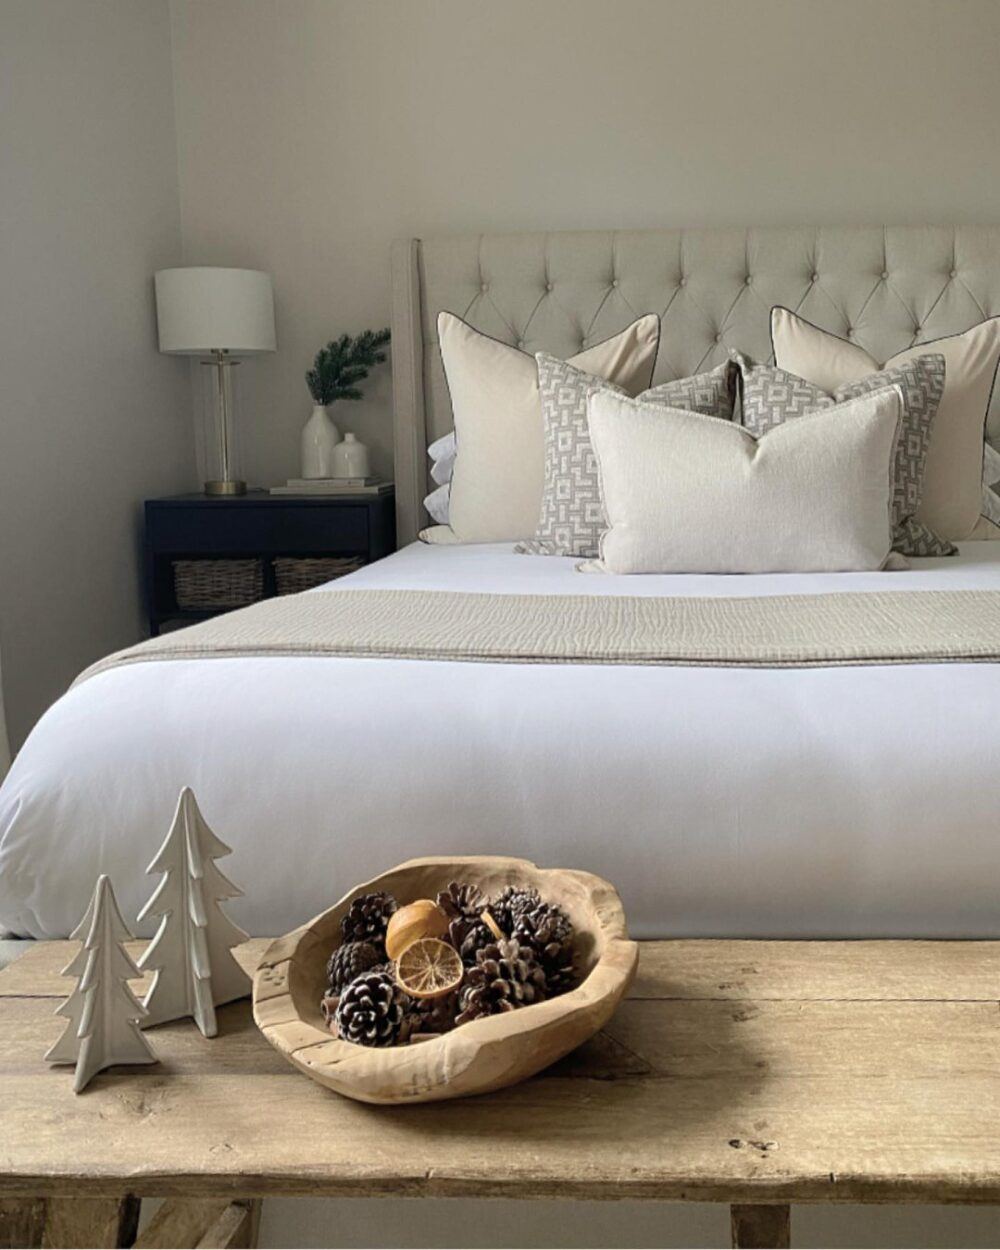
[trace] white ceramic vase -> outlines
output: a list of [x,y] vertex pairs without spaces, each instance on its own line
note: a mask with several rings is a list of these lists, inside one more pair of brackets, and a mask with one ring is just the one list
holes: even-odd
[[340,441],[340,434],[338,428],[325,407],[319,404],[315,404],[309,419],[303,428],[301,436],[301,476],[305,479],[321,479],[333,476],[333,455],[335,447]]
[[367,446],[356,439],[353,433],[348,432],[333,451],[332,460],[333,469],[332,476],[336,478],[363,478],[370,476],[370,460]]

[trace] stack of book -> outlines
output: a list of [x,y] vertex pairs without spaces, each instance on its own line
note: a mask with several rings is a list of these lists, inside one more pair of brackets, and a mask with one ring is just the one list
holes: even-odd
[[288,479],[286,485],[271,487],[270,494],[286,496],[305,495],[334,496],[347,495],[381,495],[392,489],[393,483],[374,477],[356,478]]

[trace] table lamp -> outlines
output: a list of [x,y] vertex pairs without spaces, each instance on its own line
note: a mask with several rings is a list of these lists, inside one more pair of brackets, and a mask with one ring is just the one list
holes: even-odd
[[202,363],[217,369],[217,418],[221,466],[220,479],[204,483],[205,495],[244,495],[246,483],[232,477],[230,462],[231,370],[242,357],[276,350],[272,281],[269,274],[256,270],[210,267],[186,267],[161,270],[154,275],[160,352],[203,357]]

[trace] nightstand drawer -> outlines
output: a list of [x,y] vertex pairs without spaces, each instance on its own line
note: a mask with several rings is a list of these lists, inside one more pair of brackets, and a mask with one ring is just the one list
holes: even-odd
[[219,509],[215,504],[150,509],[147,516],[147,534],[157,549],[189,554],[288,553],[333,552],[367,554],[369,539],[369,511],[365,505],[343,505],[334,509],[268,502],[259,505],[245,504],[237,508]]

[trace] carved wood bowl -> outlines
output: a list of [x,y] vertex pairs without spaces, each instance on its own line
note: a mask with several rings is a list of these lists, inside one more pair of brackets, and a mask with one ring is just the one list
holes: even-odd
[[[414,859],[353,889],[332,908],[270,945],[254,977],[253,1015],[264,1036],[305,1075],[339,1093],[367,1103],[390,1104],[429,1102],[488,1092],[524,1080],[574,1049],[604,1027],[631,983],[638,963],[638,945],[628,939],[623,908],[615,888],[599,877],[580,871],[541,869],[526,860],[496,857]],[[561,905],[570,915],[577,937],[577,962],[583,978],[577,988],[546,1001],[462,1025],[434,1039],[395,1047],[375,1048],[359,1046],[330,1036],[320,1010],[327,958],[341,939],[340,922],[351,900],[362,893],[386,889],[402,904],[433,896],[454,880],[473,883],[489,896],[510,884],[536,888],[544,900]]]

